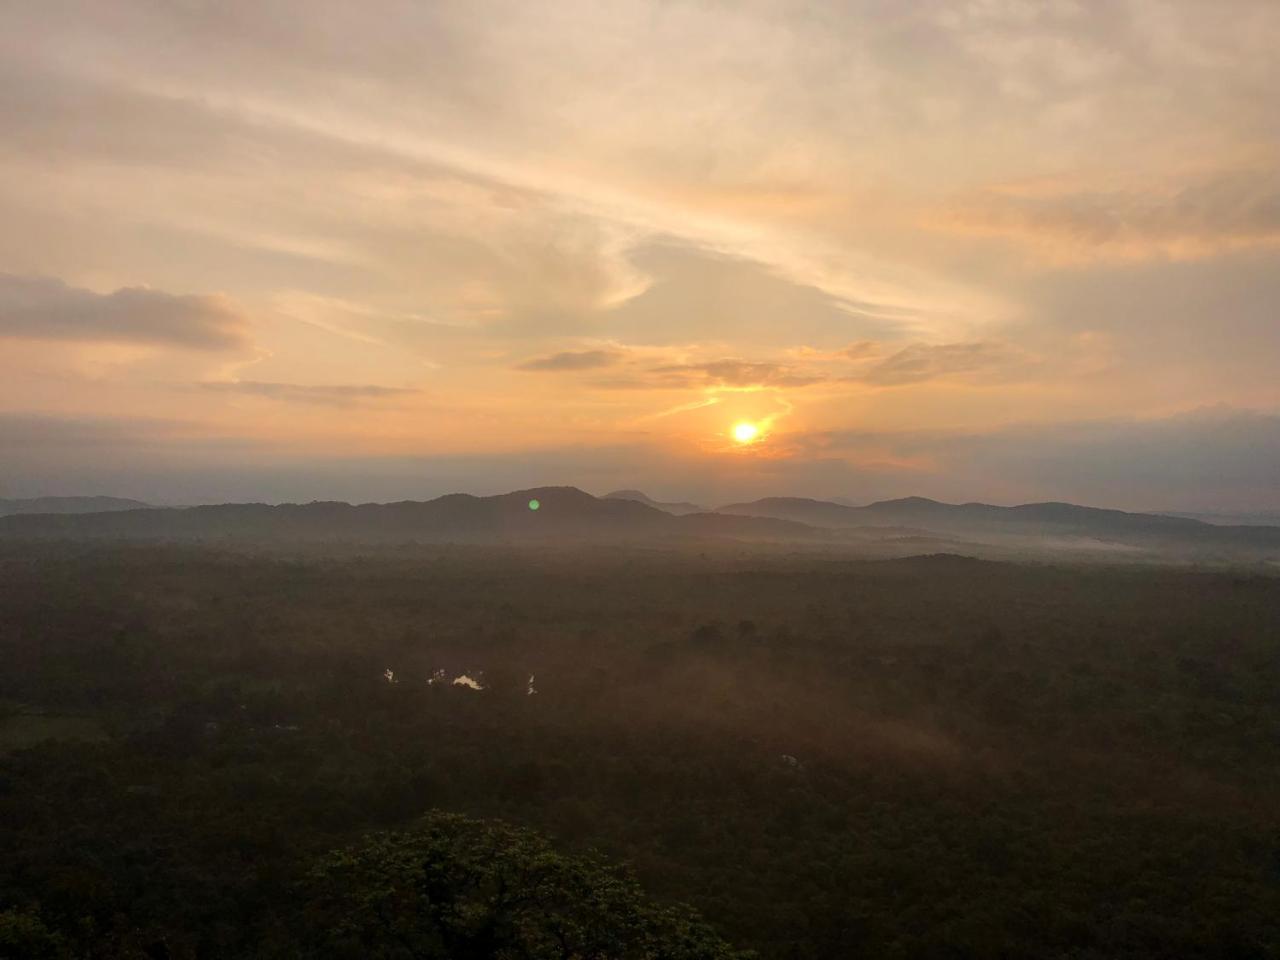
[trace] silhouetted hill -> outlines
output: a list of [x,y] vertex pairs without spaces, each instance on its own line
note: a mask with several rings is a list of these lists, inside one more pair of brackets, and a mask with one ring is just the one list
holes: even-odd
[[1011,524],[1049,524],[1101,533],[1111,532],[1192,531],[1208,525],[1183,518],[1082,506],[1060,502],[1031,503],[1006,507],[974,502],[956,505],[944,503],[920,497],[911,497],[873,503],[857,510],[899,522],[964,525],[988,523]]
[[44,497],[20,499],[0,499],[0,516],[23,514],[76,514],[145,509],[149,508],[149,504],[136,500],[103,496],[86,496],[82,497]]
[[1213,526],[1196,520],[1081,506],[1058,502],[1036,503],[1005,507],[981,503],[947,504],[920,496],[881,501],[859,507],[803,498],[766,498],[748,503],[733,504],[718,508],[717,512],[738,515],[769,516],[832,527],[882,525],[933,528],[971,528],[976,525],[996,524],[1013,525],[1057,525],[1098,533],[1119,531],[1194,531]]
[[921,554],[879,561],[880,565],[900,569],[917,571],[926,570],[933,572],[942,571],[955,571],[964,573],[983,566],[997,567],[1002,566],[999,562],[962,554],[942,552],[942,553]]
[[1165,515],[1193,519],[1216,525],[1249,525],[1280,526],[1280,510],[1261,510],[1251,511],[1188,512],[1172,512]]
[[680,515],[678,529],[683,536],[698,536],[765,539],[772,540],[802,540],[827,539],[832,536],[832,531],[793,521],[774,518],[741,516],[705,512]]
[[1252,526],[1218,526],[1193,519],[1089,507],[1059,502],[1034,503],[1007,507],[980,503],[949,504],[917,496],[877,502],[860,507],[803,498],[769,498],[719,507],[717,512],[734,515],[770,517],[837,529],[894,526],[968,537],[994,536],[998,537],[1081,538],[1156,548],[1170,546],[1215,549],[1280,550],[1280,527]]
[[689,502],[665,502],[653,500],[641,491],[628,489],[615,491],[605,494],[603,499],[616,499],[636,501],[674,515],[681,515],[707,512],[705,508]]
[[820,531],[774,519],[706,514],[677,517],[633,500],[597,498],[573,487],[546,487],[486,497],[455,493],[429,501],[353,505],[343,502],[274,505],[251,503],[74,515],[31,515],[0,518],[0,536],[39,538],[87,538],[328,541],[500,541],[516,539],[630,539],[656,537],[707,536],[795,539],[821,535]]
[[454,493],[429,501],[353,504],[342,502],[273,505],[249,503],[181,508],[115,508],[93,513],[27,513],[0,517],[0,536],[11,538],[198,540],[230,539],[254,542],[500,542],[520,540],[611,541],[690,538],[838,542],[857,549],[979,552],[1004,558],[1027,553],[1077,556],[1098,553],[1144,558],[1271,561],[1280,560],[1280,527],[1218,526],[1191,519],[1094,508],[1064,503],[1040,503],[1006,507],[979,503],[949,504],[917,497],[883,501],[859,507],[803,498],[772,498],[725,506],[716,511],[676,514],[629,497],[595,497],[573,487],[544,487],[485,497]]
[[751,502],[731,504],[717,508],[715,512],[723,514],[770,517],[824,527],[847,527],[877,524],[883,525],[883,521],[868,516],[862,512],[864,508],[850,507],[831,502],[805,498],[783,497],[770,497]]

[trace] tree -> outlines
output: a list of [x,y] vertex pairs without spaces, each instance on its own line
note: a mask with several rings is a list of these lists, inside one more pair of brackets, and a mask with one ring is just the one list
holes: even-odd
[[731,960],[747,956],[732,949],[688,908],[659,906],[646,898],[634,878],[596,857],[559,854],[540,834],[496,821],[480,821],[443,813],[431,813],[412,831],[372,834],[359,844],[327,855],[310,874],[312,929],[326,955],[340,957],[487,960]]
[[71,956],[62,937],[48,929],[36,912],[14,908],[0,911],[0,958],[23,958],[27,960],[58,960]]

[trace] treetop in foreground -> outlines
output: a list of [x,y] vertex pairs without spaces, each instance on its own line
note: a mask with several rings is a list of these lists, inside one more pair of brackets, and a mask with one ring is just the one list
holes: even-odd
[[459,960],[729,960],[749,956],[731,948],[689,908],[660,905],[648,899],[629,873],[593,855],[576,856],[559,853],[539,833],[499,821],[482,821],[434,811],[409,830],[371,834],[356,845],[328,854],[310,874],[317,945],[330,956],[373,958],[421,958]]

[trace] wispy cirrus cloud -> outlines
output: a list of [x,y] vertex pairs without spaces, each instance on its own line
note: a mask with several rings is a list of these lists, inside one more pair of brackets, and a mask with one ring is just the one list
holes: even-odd
[[1020,371],[1025,372],[1034,360],[1024,351],[1003,341],[974,341],[935,344],[912,343],[873,363],[849,378],[877,386],[901,386],[939,380],[985,378],[1005,381]]
[[1224,170],[1170,184],[1154,183],[1040,184],[1036,183],[997,185],[956,201],[930,224],[935,228],[1026,243],[1039,255],[1058,260],[1130,260],[1156,258],[1197,259],[1243,248],[1280,245],[1280,162],[1264,166]]
[[[789,361],[724,358],[641,367],[633,362],[621,375],[594,380],[591,385],[612,390],[694,389],[713,390],[796,389],[822,383],[858,383],[879,387],[896,387],[940,381],[977,382],[1006,382],[1031,374],[1039,361],[1025,350],[997,339],[937,343],[915,342],[903,345],[863,340],[841,350],[827,351],[798,348],[788,351]],[[578,369],[575,362],[540,369]]]
[[854,360],[862,360],[880,353],[882,345],[872,340],[863,340],[850,344],[838,353],[842,356]]
[[259,397],[287,402],[347,406],[369,402],[411,396],[420,392],[414,389],[361,384],[349,385],[316,385],[253,381],[220,381],[200,383],[199,388],[206,391]]
[[625,356],[621,351],[596,349],[580,351],[565,351],[528,360],[517,365],[516,369],[527,371],[548,372],[591,370],[611,366],[619,362]]
[[737,358],[719,358],[711,360],[653,364],[654,355],[668,352],[663,350],[636,348],[612,348],[561,352],[523,362],[515,369],[544,372],[572,372],[621,367],[615,375],[592,380],[591,385],[602,389],[619,390],[692,389],[714,388],[734,389],[803,387],[826,379],[826,374],[775,361],[753,361]]
[[758,362],[732,358],[725,358],[706,362],[666,365],[653,368],[650,372],[658,378],[715,387],[734,388],[767,387],[790,388],[807,386],[819,382],[825,378],[821,373],[805,372],[797,368],[774,362]]

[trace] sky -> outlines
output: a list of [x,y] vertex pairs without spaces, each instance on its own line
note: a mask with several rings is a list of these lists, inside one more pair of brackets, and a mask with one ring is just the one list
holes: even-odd
[[[1059,499],[1139,510],[1280,510],[1280,5],[1272,0],[700,2],[416,0],[0,0],[0,496],[112,494],[157,502],[387,500],[569,483],[599,494],[618,487],[711,504],[767,495],[841,497],[857,503],[905,494],[1004,503]],[[752,443],[734,442],[738,422],[759,428]]]

